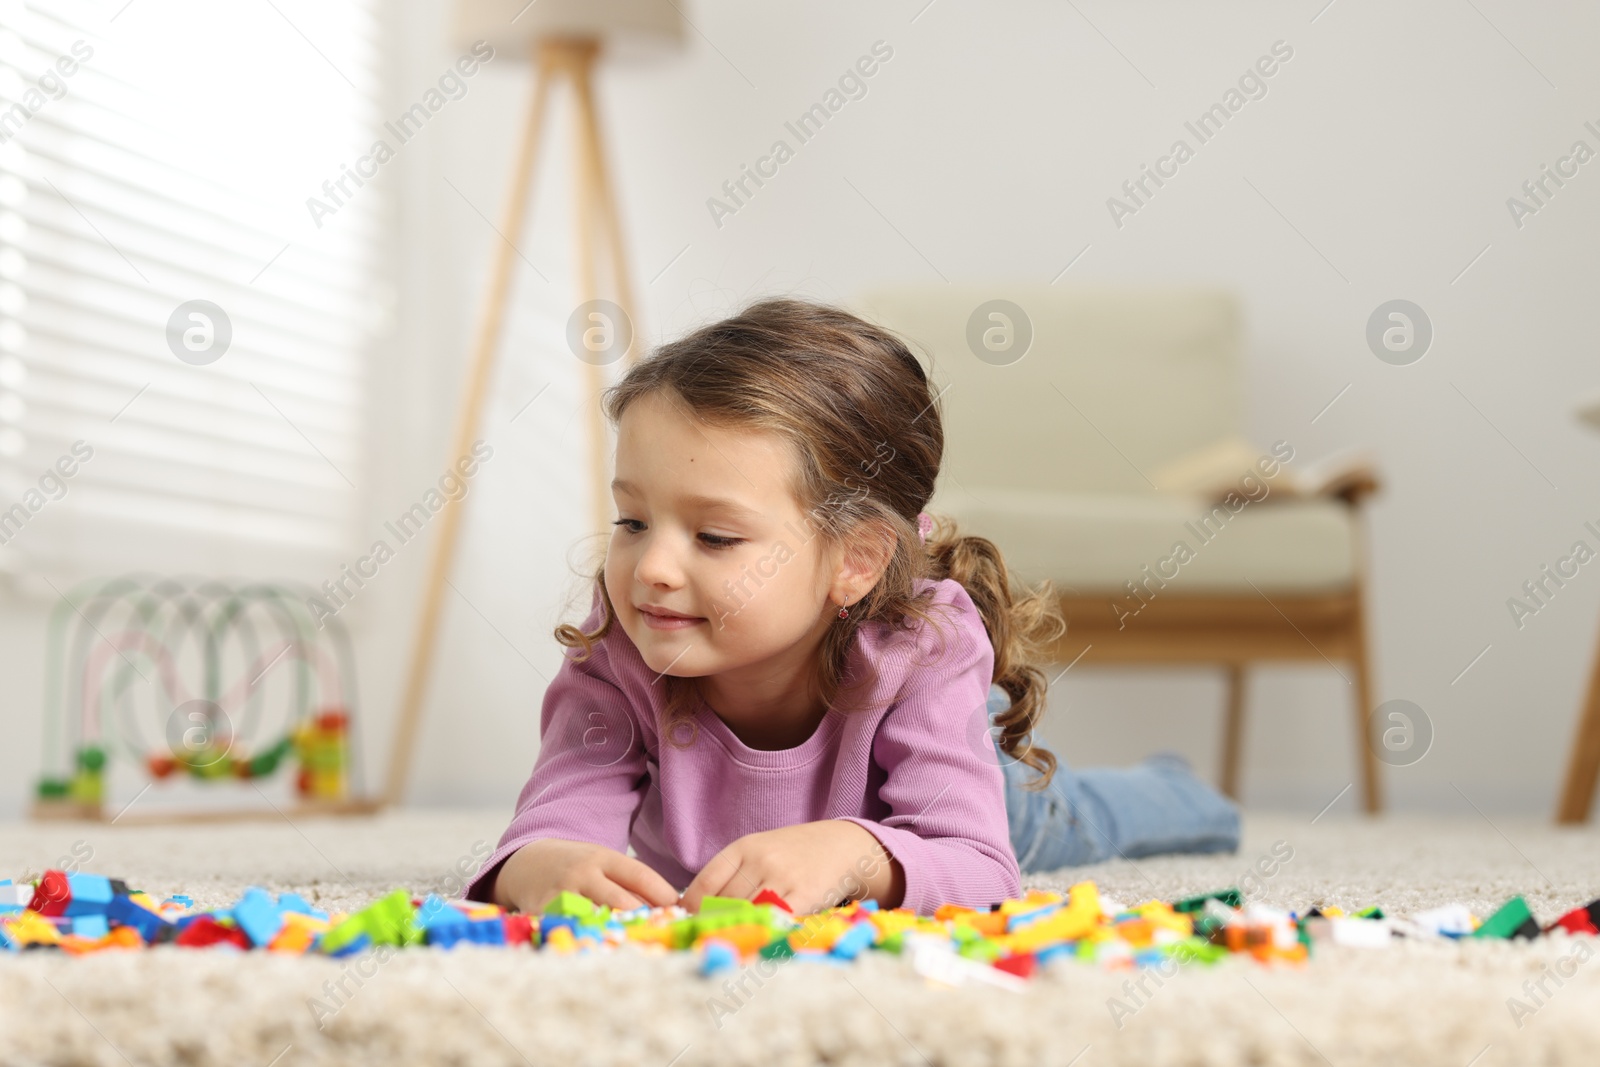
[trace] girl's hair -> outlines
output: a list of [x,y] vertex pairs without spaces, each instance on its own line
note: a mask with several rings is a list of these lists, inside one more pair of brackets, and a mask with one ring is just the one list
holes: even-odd
[[[788,442],[798,461],[797,481],[790,488],[817,535],[836,548],[869,537],[893,536],[896,540],[887,568],[875,587],[828,629],[822,645],[818,679],[820,695],[831,708],[842,691],[872,680],[843,678],[858,626],[879,619],[899,631],[911,630],[914,620],[938,625],[929,612],[933,591],[914,592],[917,579],[954,579],[965,588],[982,617],[994,654],[994,681],[1010,696],[1012,706],[995,720],[1001,750],[1040,772],[1030,787],[1043,789],[1055,772],[1056,757],[1031,741],[1044,710],[1047,686],[1044,674],[1033,665],[1066,627],[1050,581],[1016,596],[1001,554],[991,540],[957,534],[952,523],[938,516],[925,546],[918,540],[917,517],[932,496],[944,449],[939,405],[921,365],[900,337],[838,308],[791,299],[769,299],[658,348],[603,394],[603,411],[615,426],[630,405],[649,395],[676,402],[694,418],[716,427],[770,433]],[[697,680],[666,675],[662,733],[675,745],[683,727],[693,740]],[[592,634],[565,623],[555,629],[556,640],[586,658],[617,618],[605,586],[603,560],[593,578],[604,610],[600,627]]]

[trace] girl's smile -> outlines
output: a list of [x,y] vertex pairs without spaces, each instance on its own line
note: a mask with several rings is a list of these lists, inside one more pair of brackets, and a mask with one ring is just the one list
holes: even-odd
[[645,606],[639,606],[641,618],[649,628],[661,630],[675,630],[686,629],[707,621],[702,618],[667,613]]

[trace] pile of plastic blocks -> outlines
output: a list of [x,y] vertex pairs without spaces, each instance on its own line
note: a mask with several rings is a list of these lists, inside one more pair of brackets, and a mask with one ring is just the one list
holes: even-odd
[[1037,889],[982,910],[947,904],[930,916],[862,901],[798,918],[778,895],[765,890],[752,900],[707,896],[695,915],[678,906],[616,911],[573,893],[561,893],[537,916],[506,911],[494,905],[393,892],[358,912],[330,915],[290,892],[277,897],[252,887],[229,909],[197,910],[187,896],[156,900],[116,879],[52,870],[33,883],[0,882],[0,949],[56,949],[72,954],[170,944],[346,957],[380,946],[452,946],[461,943],[540,949],[563,955],[636,945],[648,952],[697,952],[700,974],[714,975],[760,961],[800,960],[846,966],[869,949],[909,957],[921,974],[956,985],[971,979],[1014,988],[1058,956],[1111,968],[1214,961],[1236,953],[1264,962],[1304,962],[1316,944],[1382,947],[1396,938],[1533,938],[1559,927],[1573,935],[1600,933],[1600,899],[1541,926],[1518,896],[1481,922],[1459,903],[1403,917],[1388,917],[1376,906],[1351,915],[1331,907],[1300,914],[1246,902],[1236,888],[1169,903],[1153,900],[1129,908],[1100,895],[1093,882],[1077,883],[1064,895]]

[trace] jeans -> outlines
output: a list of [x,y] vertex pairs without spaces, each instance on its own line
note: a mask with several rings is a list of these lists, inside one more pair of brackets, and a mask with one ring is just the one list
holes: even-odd
[[[1187,761],[1175,753],[1161,752],[1132,767],[1073,769],[1060,759],[1050,784],[1042,790],[1024,788],[1024,783],[1037,779],[1037,771],[1001,751],[996,739],[995,747],[1005,779],[1005,800],[1012,843],[1022,874],[1095,863],[1114,857],[1130,859],[1162,853],[1209,853],[1238,851],[1241,818],[1236,804],[1195,776]],[[992,685],[987,705],[990,723],[1011,706],[1007,693]]]

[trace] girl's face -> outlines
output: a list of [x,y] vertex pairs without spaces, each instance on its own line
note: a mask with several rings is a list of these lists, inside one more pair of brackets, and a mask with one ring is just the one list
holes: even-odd
[[[745,668],[776,667],[815,648],[837,608],[829,598],[839,574],[791,492],[794,461],[787,443],[769,434],[720,429],[691,420],[681,401],[657,394],[632,403],[619,421],[614,492],[619,523],[613,528],[605,568],[606,587],[620,623],[653,672],[683,677],[702,677]],[[647,607],[690,617],[693,621],[664,622],[648,613]]]

